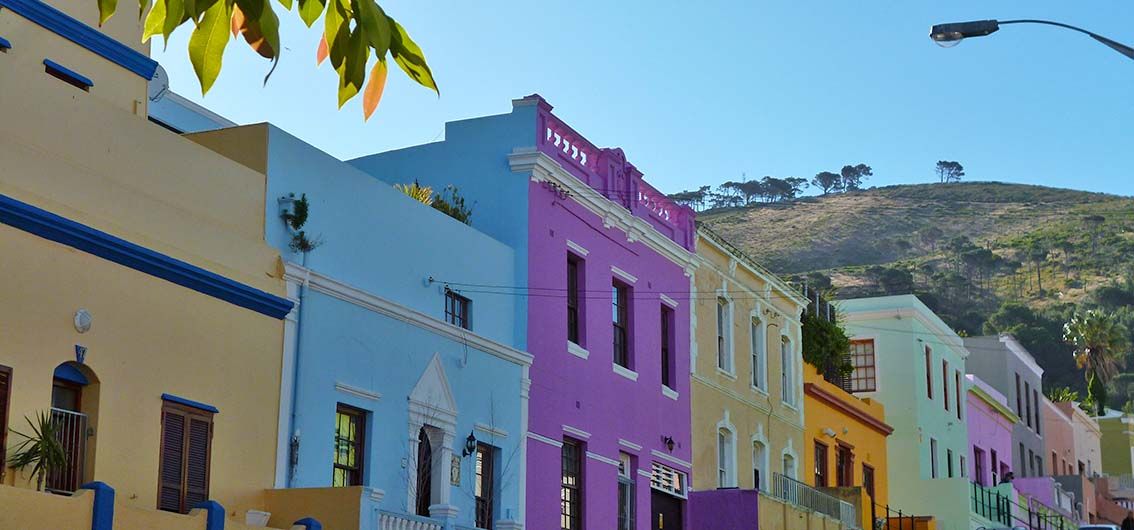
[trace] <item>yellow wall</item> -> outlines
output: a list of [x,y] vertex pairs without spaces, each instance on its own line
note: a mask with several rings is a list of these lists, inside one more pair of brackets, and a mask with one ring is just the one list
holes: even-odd
[[804,510],[771,497],[761,495],[759,503],[759,528],[763,529],[790,530],[845,530],[837,520],[818,513]]
[[[717,474],[717,425],[724,420],[727,410],[728,422],[735,427],[737,486],[744,489],[754,489],[753,438],[763,438],[766,443],[767,464],[763,481],[765,490],[770,486],[772,473],[781,471],[784,450],[795,455],[798,473],[803,473],[803,452],[802,386],[799,369],[799,316],[804,304],[782,281],[737,260],[703,234],[699,237],[697,249],[700,264],[694,274],[693,316],[694,320],[694,373],[692,377],[692,422],[694,450],[693,488],[697,490],[715,489],[719,486]],[[717,368],[716,325],[716,293],[722,289],[733,302],[731,331],[733,337],[734,373],[723,373]],[[770,325],[765,334],[768,365],[767,370],[766,392],[752,388],[752,378],[750,319],[754,312]],[[781,332],[788,333],[796,347],[797,408],[786,406],[781,401],[779,348]]]
[[[155,507],[162,392],[218,406],[212,444],[211,495],[233,514],[264,506],[263,490],[273,486],[281,365],[282,321],[251,311],[5,225],[0,226],[0,364],[13,367],[11,424],[19,428],[25,416],[49,408],[53,368],[73,358],[76,343],[88,348],[86,365],[98,377],[98,411],[94,421],[93,460],[84,478],[105,481],[117,490],[120,501],[146,509]],[[278,254],[263,242],[265,176],[140,118],[115,97],[144,98],[144,82],[132,72],[116,77],[116,66],[5,10],[0,11],[0,33],[14,42],[12,51],[0,54],[0,193],[275,295],[285,294]],[[95,79],[96,86],[89,94],[42,73],[41,60],[73,57],[77,70]],[[82,307],[93,313],[91,331],[80,335],[72,325],[73,314]],[[26,479],[9,472],[3,482],[28,487]],[[137,17],[124,3],[121,21]],[[86,1],[64,9],[86,9]]]
[[[809,473],[803,481],[814,486],[815,453],[813,443],[817,440],[828,446],[827,467],[829,486],[835,486],[836,451],[839,441],[852,446],[854,455],[853,486],[862,486],[863,464],[872,466],[875,471],[875,503],[882,506],[887,505],[888,495],[886,441],[887,435],[811,393],[805,393],[805,443],[807,447],[804,463]],[[871,399],[860,399],[825,381],[813,366],[805,365],[804,377],[806,383],[838,398],[855,409],[879,421],[885,422],[885,412],[882,404]],[[859,508],[865,528],[872,528],[869,524],[871,519],[868,496],[862,495],[863,503]],[[835,433],[834,438],[825,432],[827,428]]]

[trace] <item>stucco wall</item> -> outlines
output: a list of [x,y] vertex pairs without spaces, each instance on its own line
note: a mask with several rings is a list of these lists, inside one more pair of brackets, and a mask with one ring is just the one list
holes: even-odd
[[[990,336],[965,338],[965,344],[971,353],[967,365],[970,373],[975,374],[1006,397],[1009,406],[1020,418],[1012,427],[1012,467],[1017,477],[1045,475],[1048,471],[1050,456],[1045,456],[1042,425],[1042,370],[1031,355],[1010,335]],[[1017,392],[1016,380],[1018,374],[1020,379],[1019,395]],[[1023,460],[1019,448],[1022,443],[1024,450]],[[1040,458],[1034,466],[1035,457]]]
[[[1045,399],[1043,403],[1043,417],[1045,428],[1045,457],[1048,469],[1055,475],[1078,474],[1075,446],[1075,434],[1071,419],[1067,414],[1067,410]],[[1052,457],[1053,453],[1058,457],[1054,469],[1052,465]]]
[[[966,378],[970,387],[967,393],[967,425],[969,441],[968,455],[969,477],[974,481],[980,480],[983,485],[994,486],[1002,479],[1004,467],[1011,471],[1013,466],[1010,457],[1012,449],[1011,438],[1012,427],[1016,419],[1010,411],[1006,411],[1005,397],[971,373]],[[978,457],[976,452],[978,448],[983,451],[983,460],[980,464],[982,468],[980,478],[977,473]],[[1001,406],[989,404],[988,398]],[[992,461],[994,451],[997,461],[994,465]]]
[[1126,416],[1117,411],[1108,411],[1107,416],[1095,418],[1099,424],[1101,432],[1102,469],[1104,474],[1115,476],[1125,476],[1134,474],[1134,462],[1131,457],[1134,452],[1134,433],[1134,418]]
[[[763,460],[758,464],[763,468],[761,490],[771,488],[772,472],[782,473],[782,459],[785,452],[796,457],[797,476],[803,473],[804,440],[801,407],[803,378],[800,369],[804,365],[798,348],[793,354],[794,386],[797,394],[795,407],[782,402],[780,376],[782,367],[780,352],[781,333],[787,332],[797,346],[801,304],[779,286],[773,289],[768,280],[726,254],[719,245],[703,235],[698,242],[699,265],[695,274],[695,296],[691,297],[695,314],[695,369],[692,375],[694,467],[693,487],[699,491],[718,488],[718,430],[721,425],[733,431],[737,486],[744,489],[754,489],[755,444],[758,440],[764,447]],[[722,295],[731,301],[732,318],[729,324],[733,363],[732,372],[719,370],[717,364],[717,295]],[[757,378],[763,388],[753,386],[752,343],[752,317],[759,318],[763,331],[765,373]]]

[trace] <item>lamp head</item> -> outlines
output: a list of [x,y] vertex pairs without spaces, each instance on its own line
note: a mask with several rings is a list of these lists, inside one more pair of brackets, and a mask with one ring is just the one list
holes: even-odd
[[999,23],[995,20],[982,20],[967,22],[940,24],[932,26],[930,32],[930,38],[941,47],[952,47],[958,45],[964,38],[987,36],[999,30]]
[[464,448],[463,452],[463,456],[466,457],[476,452],[477,446],[477,440],[474,433],[470,431],[470,433],[466,439]]

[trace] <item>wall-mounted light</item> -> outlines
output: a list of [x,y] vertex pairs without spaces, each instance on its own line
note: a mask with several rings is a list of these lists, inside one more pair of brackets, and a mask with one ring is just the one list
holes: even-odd
[[470,431],[470,433],[466,439],[464,449],[462,455],[463,457],[467,457],[472,454],[476,452],[477,446],[477,440],[475,436],[474,432]]
[[835,438],[837,434],[834,430],[828,427],[829,428],[824,428],[822,431],[824,435],[829,436],[827,437]]
[[92,322],[92,316],[88,310],[84,309],[78,309],[74,315],[73,321],[75,329],[79,333],[85,333],[91,328]]

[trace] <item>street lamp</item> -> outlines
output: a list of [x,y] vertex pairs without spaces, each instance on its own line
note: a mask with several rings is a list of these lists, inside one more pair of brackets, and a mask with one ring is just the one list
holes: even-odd
[[985,20],[934,25],[930,31],[930,37],[934,42],[943,47],[951,47],[956,45],[966,38],[987,36],[999,30],[1001,25],[1028,23],[1054,26],[1072,30],[1086,35],[1129,58],[1134,60],[1134,48],[1086,30],[1066,24],[1052,21],[1028,19],[1002,21],[992,20]]

